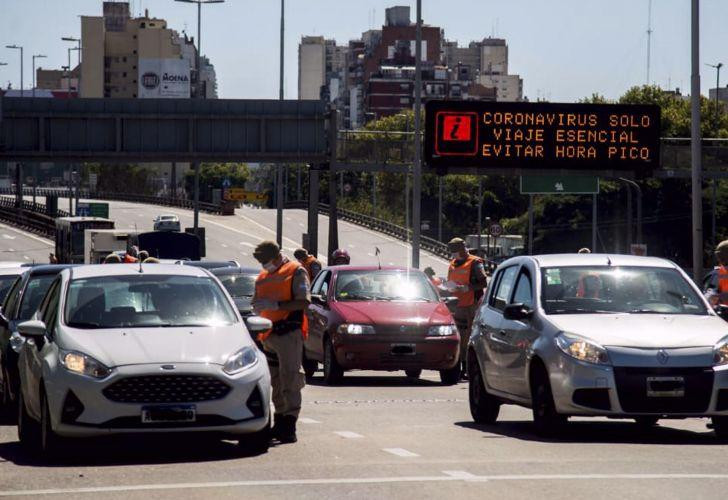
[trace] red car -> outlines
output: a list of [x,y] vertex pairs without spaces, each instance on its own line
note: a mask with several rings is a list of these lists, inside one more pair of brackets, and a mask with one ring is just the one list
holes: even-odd
[[443,384],[456,384],[459,378],[459,335],[450,312],[425,274],[420,270],[395,267],[357,266],[334,266],[321,271],[312,284],[312,303],[307,312],[309,323],[309,337],[304,344],[304,369],[309,379],[317,369],[319,362],[323,363],[324,381],[329,384],[338,383],[347,369],[383,370],[388,371],[404,370],[408,377],[418,377],[423,369],[439,370]]

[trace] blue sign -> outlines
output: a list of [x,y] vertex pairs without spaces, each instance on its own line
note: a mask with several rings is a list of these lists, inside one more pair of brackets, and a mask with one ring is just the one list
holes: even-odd
[[228,188],[231,187],[231,182],[229,178],[225,178],[222,183],[222,187],[224,188]]

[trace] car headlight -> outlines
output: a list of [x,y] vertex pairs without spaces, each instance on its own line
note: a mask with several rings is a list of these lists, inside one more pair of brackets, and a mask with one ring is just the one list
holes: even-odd
[[252,346],[247,346],[230,356],[223,366],[223,371],[228,374],[231,375],[238,373],[245,369],[252,367],[258,362],[258,357],[256,348]]
[[721,339],[714,347],[714,365],[723,365],[728,364],[728,336]]
[[427,336],[450,336],[456,334],[457,330],[456,325],[452,324],[447,325],[438,325],[432,326],[428,329]]
[[68,351],[60,350],[60,362],[68,371],[100,379],[106,377],[111,373],[112,369],[106,366],[97,360],[85,354],[75,351]]
[[373,334],[375,333],[373,325],[353,324],[343,324],[338,327],[338,332],[341,334],[357,335],[364,334]]
[[556,343],[560,350],[566,354],[578,360],[596,364],[609,364],[609,358],[605,348],[596,343],[579,336],[562,332],[556,338]]

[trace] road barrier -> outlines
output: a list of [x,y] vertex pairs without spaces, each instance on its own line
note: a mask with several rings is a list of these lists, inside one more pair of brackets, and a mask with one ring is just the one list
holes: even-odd
[[[411,241],[412,231],[403,227],[378,218],[344,209],[337,208],[338,218],[373,230],[396,238],[402,241]],[[446,244],[434,239],[423,236],[421,238],[421,248],[443,258],[448,259],[450,255]],[[308,210],[308,201],[303,201],[290,201],[285,204],[285,208]],[[319,206],[319,212],[328,216],[329,212],[329,205],[321,203]]]
[[[55,239],[55,218],[51,216],[47,215],[45,205],[29,202],[23,202],[22,207],[16,207],[16,199],[7,197],[0,197],[0,220],[22,229],[51,239]],[[62,211],[58,211],[60,215],[68,213]]]

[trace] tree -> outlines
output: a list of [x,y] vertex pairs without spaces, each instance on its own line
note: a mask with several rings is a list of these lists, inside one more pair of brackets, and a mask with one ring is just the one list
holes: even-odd
[[[200,178],[199,182],[200,190],[200,200],[206,202],[212,202],[212,189],[222,189],[224,180],[228,178],[232,187],[244,187],[245,184],[250,174],[247,164],[241,163],[204,163],[200,165]],[[185,177],[185,187],[189,197],[192,198],[194,191],[194,170],[190,170]]]

